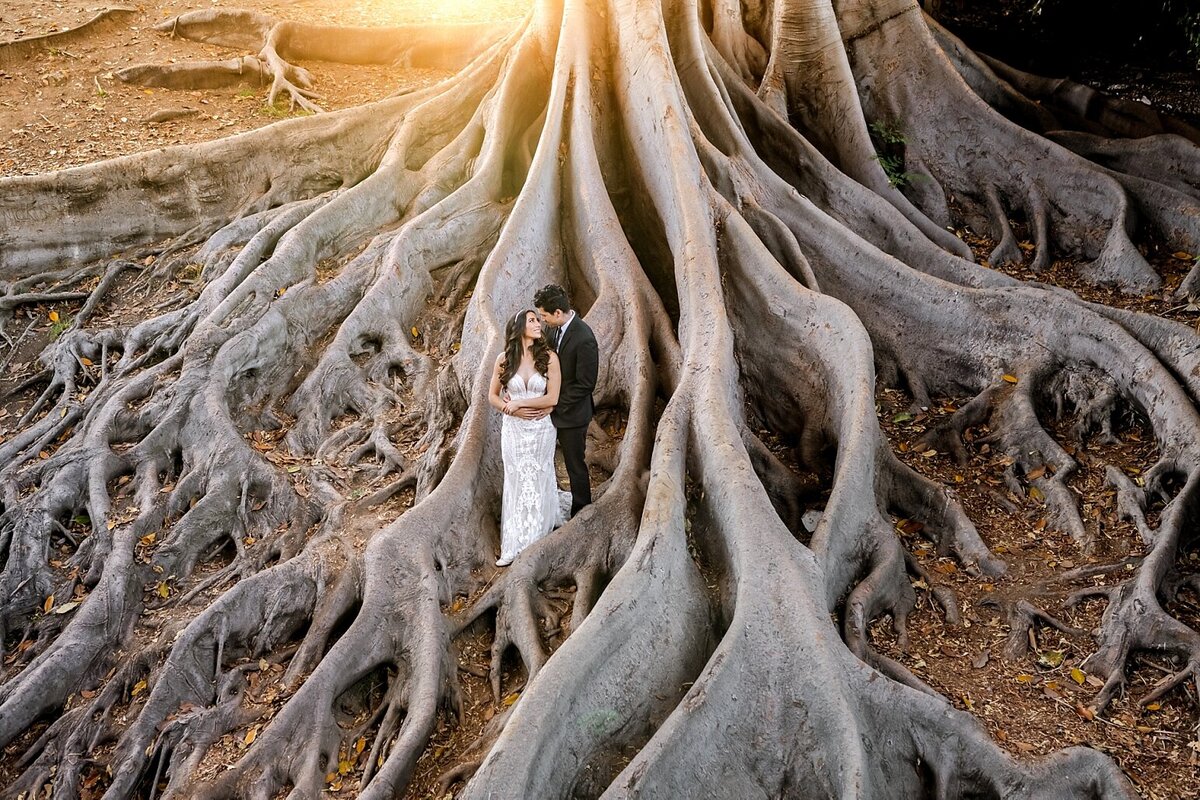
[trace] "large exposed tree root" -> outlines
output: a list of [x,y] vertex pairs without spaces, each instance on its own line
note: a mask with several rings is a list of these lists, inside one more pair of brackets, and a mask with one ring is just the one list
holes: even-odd
[[[1048,418],[1071,416],[1077,437],[1111,434],[1115,415],[1132,410],[1146,419],[1160,449],[1140,486],[1111,471],[1122,510],[1146,539],[1148,554],[1113,587],[1088,670],[1104,677],[1097,710],[1121,689],[1134,652],[1169,651],[1179,667],[1144,703],[1197,679],[1200,634],[1164,610],[1165,595],[1187,584],[1181,561],[1200,483],[1200,375],[1196,332],[1177,324],[1100,306],[978,266],[946,227],[968,222],[995,236],[994,263],[1025,258],[1009,218],[1016,211],[1036,239],[1035,270],[1063,251],[1088,259],[1091,278],[1142,292],[1160,282],[1129,239],[1136,213],[1174,241],[1193,242],[1200,158],[1184,139],[1108,140],[1117,123],[1041,138],[1060,118],[1024,99],[1037,85],[978,58],[923,17],[915,0],[740,3],[545,0],[521,26],[337,31],[236,11],[191,12],[164,24],[163,31],[258,53],[222,63],[136,67],[127,78],[192,88],[248,76],[315,110],[303,59],[467,65],[445,84],[357,109],[299,119],[202,147],[176,148],[0,185],[0,313],[40,302],[81,305],[70,328],[46,346],[15,433],[0,443],[0,630],[11,667],[0,690],[0,745],[21,744],[21,765],[7,793],[71,798],[98,772],[108,796],[309,797],[353,775],[364,798],[403,793],[436,727],[464,716],[455,640],[490,632],[489,681],[495,702],[524,675],[517,704],[494,718],[441,781],[468,796],[669,796],[692,784],[720,797],[1132,797],[1133,788],[1108,756],[1078,747],[1032,763],[1006,755],[984,730],[871,642],[871,623],[889,617],[902,645],[922,569],[894,531],[892,515],[917,520],[938,551],[977,576],[1004,571],[952,493],[901,464],[886,446],[873,408],[876,378],[929,406],[931,396],[972,396],[925,443],[961,455],[965,432],[986,423],[1015,488],[1033,487],[1085,553],[1094,548],[1069,481],[1078,464]],[[498,572],[499,424],[483,398],[504,322],[549,280],[566,284],[603,344],[597,403],[621,423],[595,503]],[[187,274],[193,282],[131,327],[94,323],[121,281],[147,287]],[[900,125],[912,182],[902,194],[876,161],[868,125]],[[248,748],[219,778],[197,785],[202,766],[235,737]],[[1053,613],[1019,600],[1010,616],[1014,636]],[[935,594],[951,624],[959,619],[958,599],[943,586]],[[809,537],[805,507],[821,517]],[[569,619],[551,598],[571,597]]]
[[122,80],[142,85],[172,88],[212,88],[244,84],[270,85],[267,103],[272,106],[280,95],[285,93],[291,107],[311,111],[322,110],[313,102],[312,79],[310,73],[290,62],[298,60],[325,60],[351,64],[370,63],[455,69],[463,66],[511,29],[507,24],[405,26],[397,28],[348,28],[278,20],[258,12],[231,10],[205,10],[186,13],[157,23],[156,29],[175,36],[239,48],[259,47],[257,55],[223,61],[136,65],[114,73]]

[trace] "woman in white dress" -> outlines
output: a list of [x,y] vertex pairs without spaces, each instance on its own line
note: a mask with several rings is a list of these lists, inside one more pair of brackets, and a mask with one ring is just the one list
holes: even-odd
[[496,566],[508,566],[522,550],[564,522],[564,498],[569,509],[570,492],[559,492],[554,465],[556,432],[548,415],[558,401],[561,379],[558,358],[542,335],[542,326],[536,311],[525,310],[510,318],[506,326],[504,351],[497,358],[489,392],[489,403],[502,413],[501,440],[504,474],[501,525],[501,554]]

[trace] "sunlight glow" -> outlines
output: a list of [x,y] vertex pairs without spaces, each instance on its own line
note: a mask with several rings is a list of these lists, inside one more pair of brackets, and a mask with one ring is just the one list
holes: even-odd
[[533,5],[535,0],[358,0],[355,4],[356,10],[374,24],[391,25],[409,24],[494,22],[519,19],[525,16]]

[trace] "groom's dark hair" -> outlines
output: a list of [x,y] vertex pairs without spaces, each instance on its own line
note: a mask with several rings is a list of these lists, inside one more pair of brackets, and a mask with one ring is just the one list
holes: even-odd
[[548,284],[536,292],[534,296],[534,306],[552,314],[560,310],[565,312],[571,309],[570,300],[564,288],[556,284]]

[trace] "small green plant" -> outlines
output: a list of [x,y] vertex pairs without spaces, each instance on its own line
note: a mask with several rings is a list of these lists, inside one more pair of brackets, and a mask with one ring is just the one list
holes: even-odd
[[869,124],[869,131],[876,153],[875,157],[883,169],[891,186],[898,188],[910,185],[917,176],[905,170],[904,148],[906,140],[902,130],[897,123],[889,121],[877,121]]
[[896,188],[901,188],[910,184],[914,176],[905,170],[903,157],[877,154],[876,159],[884,170],[890,185]]
[[256,96],[257,94],[256,90],[249,88],[244,88],[238,92],[236,96],[239,98],[251,98]]
[[877,121],[869,124],[869,129],[872,139],[878,144],[888,146],[905,145],[906,139],[902,130],[896,123],[885,121]]
[[52,339],[58,339],[65,331],[71,327],[72,319],[69,315],[64,315],[53,321],[49,332]]

